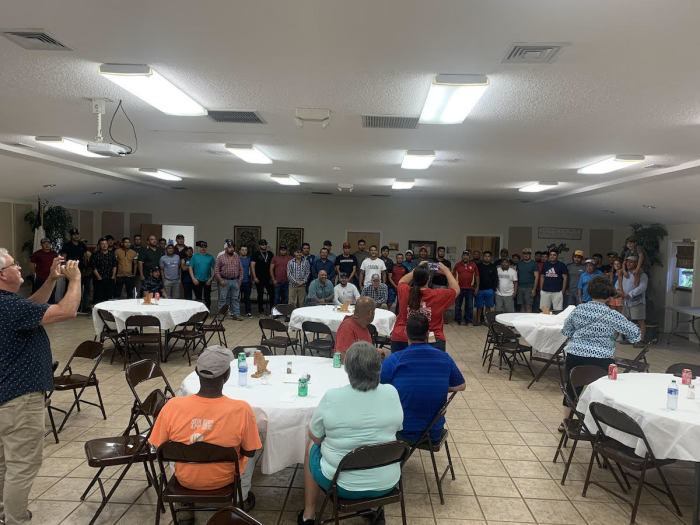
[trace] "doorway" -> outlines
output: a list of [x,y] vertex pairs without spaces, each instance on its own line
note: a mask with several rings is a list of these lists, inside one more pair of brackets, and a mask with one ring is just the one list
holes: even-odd
[[[671,241],[669,245],[667,266],[668,270],[666,292],[666,304],[673,306],[692,306],[694,278],[695,241]],[[675,327],[676,312],[667,309],[665,317],[665,327],[667,332]],[[682,332],[688,326],[689,316],[681,314],[679,320]],[[692,332],[689,336],[690,342],[699,342]]]
[[466,249],[471,251],[478,250],[482,252],[486,250],[491,251],[494,256],[498,255],[501,245],[501,240],[500,236],[474,236],[468,235],[466,238]]

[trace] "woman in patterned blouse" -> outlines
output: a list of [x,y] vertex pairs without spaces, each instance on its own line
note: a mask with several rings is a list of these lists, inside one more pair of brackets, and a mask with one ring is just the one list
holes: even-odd
[[[609,364],[614,363],[615,337],[617,333],[621,333],[631,342],[636,342],[640,340],[641,334],[638,326],[625,318],[622,314],[609,307],[606,303],[616,292],[608,278],[604,276],[598,276],[591,280],[588,286],[588,292],[592,299],[590,302],[578,305],[566,320],[561,332],[570,339],[567,349],[565,368],[566,388],[570,398],[574,397],[572,388],[569,382],[570,370],[579,365],[594,365],[599,366],[607,370]],[[569,418],[572,407],[568,407],[565,397],[564,402],[564,419]],[[558,429],[563,432],[563,425]]]

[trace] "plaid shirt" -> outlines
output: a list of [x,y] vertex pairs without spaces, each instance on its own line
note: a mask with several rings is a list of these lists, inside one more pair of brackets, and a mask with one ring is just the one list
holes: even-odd
[[217,257],[215,265],[215,275],[217,279],[238,279],[242,277],[243,271],[239,256],[235,253],[231,256],[224,253]]
[[308,260],[302,258],[300,262],[297,262],[296,257],[288,262],[287,267],[287,275],[289,283],[293,287],[297,287],[297,282],[301,281],[305,283],[308,279],[310,272],[310,265]]
[[371,297],[375,302],[377,306],[387,303],[388,297],[388,288],[386,284],[382,283],[376,288],[370,283],[363,288],[361,295],[364,296]]

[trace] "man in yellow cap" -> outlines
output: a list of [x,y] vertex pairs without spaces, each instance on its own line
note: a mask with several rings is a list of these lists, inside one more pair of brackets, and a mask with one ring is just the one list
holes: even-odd
[[579,304],[578,293],[578,284],[580,276],[585,272],[585,264],[582,263],[584,254],[583,250],[575,250],[572,257],[573,262],[572,262],[567,265],[568,275],[568,288],[564,306],[575,305]]

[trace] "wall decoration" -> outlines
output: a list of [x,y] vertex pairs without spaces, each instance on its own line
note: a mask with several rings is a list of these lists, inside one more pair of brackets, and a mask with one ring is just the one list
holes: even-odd
[[390,251],[398,251],[399,249],[399,243],[397,242],[390,242],[386,245],[388,246]]
[[234,235],[233,237],[235,246],[238,250],[242,246],[247,246],[248,250],[248,255],[252,257],[253,253],[258,250],[258,242],[261,237],[261,226],[234,226]]
[[538,239],[556,239],[577,240],[581,240],[582,238],[583,229],[578,228],[552,227],[542,226],[538,228]]
[[430,241],[412,240],[408,240],[408,248],[414,252],[414,258],[418,257],[420,247],[424,245],[427,249],[429,258],[435,258],[437,249],[437,241]]
[[301,247],[303,240],[304,228],[288,227],[277,227],[277,234],[276,245],[273,250],[276,254],[280,245],[286,245],[289,251],[290,251],[297,247]]

